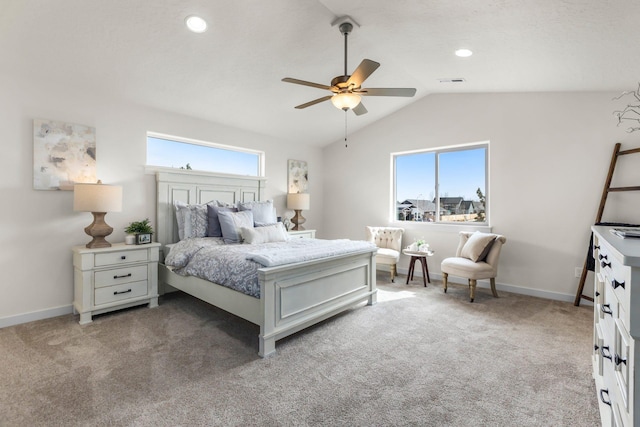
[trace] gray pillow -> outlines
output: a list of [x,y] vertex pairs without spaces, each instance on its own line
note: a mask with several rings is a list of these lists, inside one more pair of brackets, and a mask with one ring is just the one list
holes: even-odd
[[218,211],[218,217],[220,224],[223,238],[226,243],[242,243],[242,239],[241,228],[253,228],[253,216],[251,211],[232,212],[230,211]]
[[223,237],[220,223],[218,215],[218,212],[222,211],[237,212],[237,208],[233,207],[222,207],[215,204],[207,204],[207,214],[208,222],[207,237]]
[[277,223],[277,216],[276,211],[273,205],[273,200],[269,200],[265,201],[259,201],[243,202],[238,204],[239,211],[244,211],[251,210],[253,214],[254,222],[256,224],[273,224]]
[[207,204],[186,204],[177,200],[174,204],[176,211],[176,218],[178,229],[179,239],[181,240],[194,237],[206,237],[208,224],[207,215]]
[[461,250],[460,256],[471,260],[475,262],[483,261],[486,257],[497,235],[477,231],[472,234],[464,245]]

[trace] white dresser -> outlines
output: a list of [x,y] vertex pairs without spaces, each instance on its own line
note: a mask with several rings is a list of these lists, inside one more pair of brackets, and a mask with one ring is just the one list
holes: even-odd
[[288,234],[289,234],[291,238],[315,238],[315,231],[317,230],[299,230],[295,231],[289,231]]
[[610,233],[610,226],[593,226],[594,237],[593,252],[596,263],[595,275],[593,373],[601,417],[603,426],[640,426],[640,381],[636,381],[635,366],[639,363],[640,351],[635,353],[635,340],[640,338],[640,239],[627,238],[623,239]]
[[80,324],[91,323],[93,315],[142,304],[149,304],[149,308],[158,306],[158,291],[157,284],[159,251],[160,243],[154,243],[139,245],[126,245],[122,243],[117,243],[108,248],[90,249],[83,246],[73,246],[74,284],[74,312],[80,313]]

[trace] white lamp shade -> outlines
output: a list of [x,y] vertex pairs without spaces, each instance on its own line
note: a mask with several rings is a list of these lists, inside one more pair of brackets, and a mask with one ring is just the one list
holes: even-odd
[[307,193],[288,193],[287,196],[287,208],[294,210],[308,210],[310,207],[310,195]]
[[93,212],[118,212],[122,211],[122,186],[105,185],[100,183],[94,184],[88,184],[86,183],[74,185],[74,211]]
[[361,96],[357,94],[353,93],[346,92],[344,93],[339,93],[332,96],[331,100],[334,106],[340,109],[346,110],[347,109],[353,109],[359,104],[361,100]]

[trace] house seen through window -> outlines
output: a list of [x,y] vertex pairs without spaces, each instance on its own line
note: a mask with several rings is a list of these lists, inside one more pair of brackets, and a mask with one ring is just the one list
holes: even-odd
[[147,138],[147,166],[156,166],[230,174],[249,176],[263,176],[264,152],[234,147],[177,137],[148,133]]
[[438,222],[443,223],[488,223],[487,197],[488,155],[488,143],[469,145],[468,146],[407,153],[393,153],[395,194],[394,203],[394,213],[396,221]]

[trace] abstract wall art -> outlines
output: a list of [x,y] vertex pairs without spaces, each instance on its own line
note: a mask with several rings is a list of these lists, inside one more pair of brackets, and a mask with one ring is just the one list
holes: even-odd
[[288,193],[308,193],[308,166],[306,161],[294,160],[288,160]]
[[33,124],[34,158],[34,190],[73,190],[74,183],[96,182],[96,133],[94,127],[57,121],[38,119],[34,119]]

